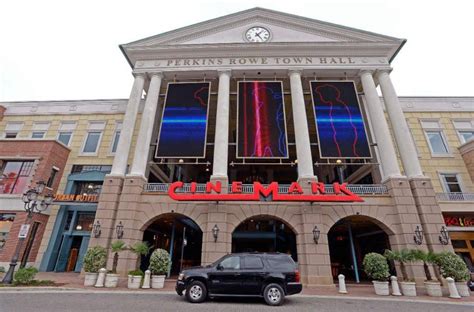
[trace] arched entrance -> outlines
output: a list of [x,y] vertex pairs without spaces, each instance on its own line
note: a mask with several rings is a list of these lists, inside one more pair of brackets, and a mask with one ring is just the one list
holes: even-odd
[[146,270],[149,265],[149,258],[154,249],[161,248],[167,250],[170,254],[172,263],[170,274],[174,275],[178,274],[181,269],[193,266],[201,265],[202,232],[198,225],[191,219],[183,215],[175,213],[162,214],[157,218],[144,230],[143,239],[146,242],[152,247],[150,253],[142,259],[142,270]]
[[[331,262],[332,274],[335,280],[339,274],[344,274],[347,280],[357,282],[368,279],[363,271],[362,262],[364,257],[367,253],[374,252],[383,254],[386,249],[390,249],[389,237],[387,233],[369,217],[356,215],[339,220],[330,230],[328,234],[328,238]],[[393,274],[395,268],[391,268]]]
[[295,232],[291,229],[289,225],[279,219],[269,216],[260,215],[249,218],[239,224],[232,234],[232,252],[277,252],[290,254],[295,261],[297,261],[296,236]]

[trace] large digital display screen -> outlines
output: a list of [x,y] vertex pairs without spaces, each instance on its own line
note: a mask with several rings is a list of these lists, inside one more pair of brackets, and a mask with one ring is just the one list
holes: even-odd
[[167,90],[163,111],[155,158],[161,158],[169,157],[174,158],[201,158],[205,157],[208,114],[209,106],[210,82],[188,82],[184,83],[169,83]]
[[320,158],[371,158],[371,155],[365,128],[364,121],[361,111],[355,86],[354,81],[311,81],[310,84],[318,137]]
[[288,157],[285,109],[283,94],[283,87],[281,81],[240,81],[238,84],[238,120],[237,143],[237,158],[286,158]]

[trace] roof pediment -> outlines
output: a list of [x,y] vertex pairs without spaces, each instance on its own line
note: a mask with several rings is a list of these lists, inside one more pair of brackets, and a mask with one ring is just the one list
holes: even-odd
[[[299,44],[306,45],[310,44],[319,45],[328,45],[332,44],[339,45],[364,44],[366,47],[368,43],[390,46],[393,53],[403,44],[404,40],[361,30],[298,16],[261,8],[253,8],[171,31],[122,45],[121,48],[132,65],[138,58],[133,57],[137,51],[147,51],[148,55],[153,48],[159,50],[170,49],[175,53],[181,47],[186,50],[205,47],[230,46],[234,48],[243,46],[247,47],[251,46],[292,45]],[[246,41],[244,34],[250,28],[255,26],[262,26],[268,29],[272,35],[267,43],[253,43]]]

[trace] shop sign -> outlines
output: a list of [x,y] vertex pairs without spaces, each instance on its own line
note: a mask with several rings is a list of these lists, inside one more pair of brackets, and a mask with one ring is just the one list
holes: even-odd
[[28,235],[30,225],[28,224],[22,224],[18,235],[18,238],[26,238]]
[[55,194],[54,199],[54,201],[59,202],[91,202],[95,203],[98,202],[98,195],[85,195],[65,194]]
[[287,201],[310,202],[360,202],[364,201],[360,197],[349,190],[346,183],[341,184],[337,183],[333,184],[333,192],[329,193],[326,192],[324,183],[310,182],[310,190],[309,194],[304,192],[300,184],[294,181],[288,188],[288,192],[284,193],[279,192],[278,182],[273,182],[268,185],[263,185],[258,182],[253,182],[253,193],[247,194],[243,192],[243,187],[242,182],[232,182],[230,192],[228,193],[222,193],[222,184],[218,181],[214,183],[208,181],[204,192],[197,193],[197,183],[192,181],[189,191],[184,192],[183,188],[184,183],[179,181],[171,184],[168,191],[169,197],[178,201],[259,201],[263,198],[271,199],[273,201]]
[[461,216],[445,215],[444,218],[445,224],[448,226],[469,227],[474,227],[474,216]]

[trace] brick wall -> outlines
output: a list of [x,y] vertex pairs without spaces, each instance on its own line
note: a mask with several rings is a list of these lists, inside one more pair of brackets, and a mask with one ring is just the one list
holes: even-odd
[[[22,224],[26,223],[27,219],[27,212],[14,212],[16,216],[11,228],[9,234],[8,238],[4,246],[0,251],[0,262],[9,262],[11,259],[19,242],[18,235]],[[39,224],[38,229],[35,236],[28,259],[28,262],[34,262],[38,253],[39,248],[41,243],[41,239],[43,235],[49,216],[44,214],[38,214],[36,213],[32,215],[32,219],[29,221],[30,227],[30,231],[29,236],[25,240],[21,249],[19,261],[21,261],[21,259],[32,231],[32,227],[34,222],[38,222]],[[0,213],[12,213],[12,211],[1,211],[0,209]]]

